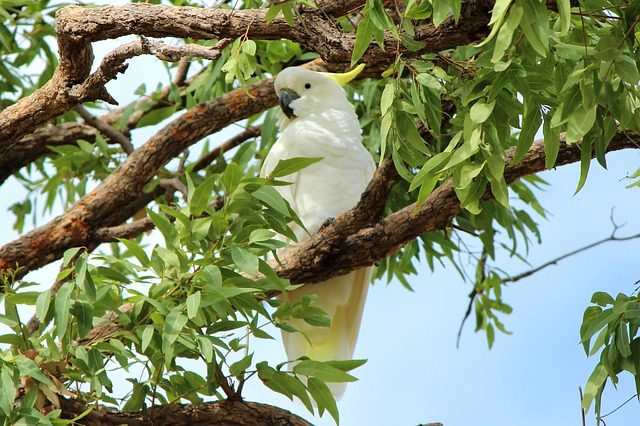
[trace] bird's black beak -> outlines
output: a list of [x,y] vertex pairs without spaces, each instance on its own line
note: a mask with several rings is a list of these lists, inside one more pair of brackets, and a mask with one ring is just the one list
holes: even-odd
[[287,117],[291,119],[296,117],[294,112],[290,105],[291,102],[301,97],[293,91],[286,89],[281,89],[279,94],[279,98],[280,106],[282,110]]

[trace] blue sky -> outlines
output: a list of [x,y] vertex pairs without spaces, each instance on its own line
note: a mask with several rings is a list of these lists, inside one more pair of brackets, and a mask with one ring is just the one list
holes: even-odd
[[[504,301],[514,308],[513,314],[502,319],[513,335],[498,334],[493,349],[488,350],[484,334],[475,334],[473,316],[463,331],[460,348],[456,349],[457,331],[467,305],[471,283],[464,283],[453,268],[430,271],[426,265],[420,267],[419,275],[410,279],[416,292],[409,292],[398,283],[377,283],[370,289],[355,358],[365,358],[369,361],[353,373],[361,380],[349,385],[339,405],[342,425],[415,425],[420,423],[441,422],[446,426],[490,425],[581,425],[578,386],[584,385],[597,359],[587,359],[579,343],[579,328],[584,310],[594,291],[633,293],[640,276],[637,257],[640,240],[609,243],[569,259],[509,286],[503,293]],[[549,213],[548,220],[540,219],[543,243],[531,247],[528,260],[534,266],[612,234],[611,209],[618,224],[628,223],[619,231],[620,236],[639,233],[640,192],[637,188],[625,189],[624,177],[635,172],[640,162],[640,155],[633,150],[608,155],[609,172],[593,163],[585,189],[573,196],[580,172],[575,164],[542,174],[551,185],[537,196]],[[110,84],[110,92],[125,105],[141,81],[154,88],[149,70],[152,65],[161,79],[166,75],[155,59],[134,59],[125,76]],[[256,379],[245,387],[245,399],[274,404],[293,411],[320,425],[334,425],[328,413],[321,419],[312,419],[304,407],[268,390]],[[13,181],[2,187],[3,198],[0,202],[0,217],[5,229],[0,235],[0,245],[10,241],[17,235],[7,229],[14,220],[6,209],[21,197]],[[635,394],[632,377],[625,377],[617,390],[609,388],[605,395],[604,412],[611,410]],[[256,360],[269,359],[275,364],[285,359],[280,342],[252,341]],[[606,419],[609,426],[636,424],[640,414],[640,403],[633,401]],[[513,274],[529,269],[526,264],[503,255],[494,264]],[[51,272],[40,271],[27,278],[50,283]],[[95,52],[99,59],[108,47],[102,43]],[[587,425],[594,425],[593,416],[589,415]]]
[[[578,386],[583,386],[598,359],[587,359],[578,340],[583,313],[594,291],[606,291],[613,294],[633,292],[640,275],[636,267],[639,239],[626,242],[611,242],[563,261],[528,278],[509,285],[502,294],[504,299],[515,311],[503,320],[513,335],[498,334],[493,348],[489,351],[484,334],[474,334],[474,317],[470,318],[463,332],[460,348],[456,349],[457,332],[466,307],[471,284],[465,284],[452,268],[431,273],[425,265],[411,282],[416,292],[408,292],[397,281],[388,285],[376,283],[369,293],[356,354],[356,358],[367,358],[368,362],[353,373],[361,380],[348,386],[345,396],[339,403],[342,425],[411,425],[438,421],[446,426],[469,425],[581,425],[581,419]],[[610,220],[612,206],[616,223],[626,223],[617,236],[639,233],[640,191],[623,187],[630,182],[621,179],[635,171],[640,157],[634,150],[611,154],[608,158],[609,172],[594,164],[585,188],[573,197],[580,169],[573,165],[542,173],[551,186],[537,196],[549,213],[549,219],[540,221],[543,244],[531,246],[529,262],[535,266],[610,235],[613,229]],[[633,379],[629,376],[622,379],[618,389],[607,388],[602,411],[607,413],[635,394]],[[634,400],[606,419],[609,426],[635,424],[640,414],[640,405]],[[514,274],[530,269],[520,261],[502,257],[496,265]],[[305,415],[304,408],[277,397],[267,401]],[[247,399],[263,400],[261,386],[250,386]],[[316,424],[329,425],[333,422],[327,415]],[[281,350],[276,344],[267,346],[275,353]],[[596,424],[591,414],[586,424]]]

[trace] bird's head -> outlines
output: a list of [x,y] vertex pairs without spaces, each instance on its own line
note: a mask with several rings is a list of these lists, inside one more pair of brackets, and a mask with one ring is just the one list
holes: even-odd
[[289,120],[298,117],[302,117],[341,105],[347,101],[342,87],[354,78],[364,67],[364,63],[348,73],[323,73],[311,71],[300,67],[292,67],[282,70],[277,76],[274,84],[276,93],[278,95],[282,111]]

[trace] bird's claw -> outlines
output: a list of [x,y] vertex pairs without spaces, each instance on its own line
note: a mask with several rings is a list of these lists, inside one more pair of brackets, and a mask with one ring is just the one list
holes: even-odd
[[332,224],[337,219],[334,217],[328,217],[323,223],[320,228],[320,230],[321,230]]

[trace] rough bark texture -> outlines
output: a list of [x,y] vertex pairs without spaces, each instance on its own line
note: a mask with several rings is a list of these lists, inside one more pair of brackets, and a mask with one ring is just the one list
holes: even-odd
[[[183,426],[216,425],[275,426],[311,426],[311,423],[288,411],[271,405],[240,401],[236,402],[228,401],[220,401],[195,405],[174,404],[163,406],[157,406],[149,408],[143,412],[132,412],[101,409],[92,411],[83,419],[85,424],[89,426],[106,426],[119,425],[142,426],[164,425]],[[62,400],[61,404],[64,411],[70,414],[79,415],[88,408],[84,405],[70,400]]]

